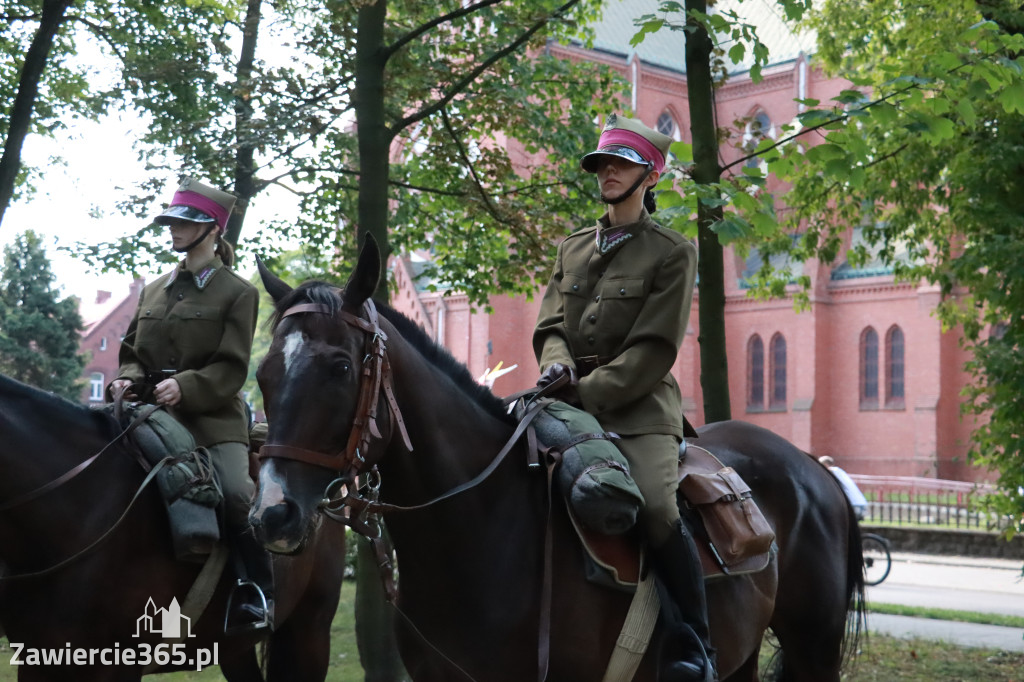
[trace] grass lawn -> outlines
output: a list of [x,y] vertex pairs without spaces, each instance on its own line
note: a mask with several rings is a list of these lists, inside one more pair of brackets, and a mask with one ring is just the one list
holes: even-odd
[[[862,640],[860,648],[843,677],[843,682],[891,682],[896,680],[927,682],[1024,682],[1024,654],[973,648],[964,648],[943,643],[919,640],[903,640],[877,635]],[[346,582],[343,587],[341,603],[332,628],[332,650],[327,682],[363,682],[364,678],[355,644],[353,606],[355,587],[354,582]],[[879,604],[871,607],[883,612],[961,620],[968,622],[988,622],[1024,628],[1024,619],[1004,619],[983,614],[959,614],[955,612],[929,613],[925,610]],[[159,682],[224,682],[223,678],[215,667],[199,672],[182,672],[146,677]],[[17,670],[14,666],[0,664],[0,682],[15,682]],[[0,660],[10,661],[11,651],[4,640],[0,646]],[[766,644],[762,651],[762,665],[768,660],[770,649]]]

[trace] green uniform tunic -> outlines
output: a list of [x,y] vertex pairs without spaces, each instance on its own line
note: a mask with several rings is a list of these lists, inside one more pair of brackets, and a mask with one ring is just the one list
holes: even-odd
[[694,245],[679,234],[657,225],[645,210],[636,223],[610,227],[606,215],[597,225],[576,231],[559,245],[556,262],[543,300],[533,338],[534,348],[542,371],[556,362],[577,368],[581,376],[578,389],[583,408],[597,418],[604,429],[626,437],[619,442],[647,502],[646,527],[655,543],[667,535],[678,516],[674,494],[678,443],[684,434],[679,386],[670,372],[686,332],[696,274],[697,253]]
[[181,403],[168,409],[195,437],[198,445],[207,446],[222,442],[248,443],[248,423],[244,404],[239,393],[247,377],[259,303],[258,290],[215,258],[192,274],[183,265],[144,287],[136,314],[129,326],[120,348],[118,377],[142,383],[147,372],[172,370],[181,390]]
[[240,393],[247,376],[258,311],[258,290],[215,258],[193,273],[186,269],[183,262],[172,272],[144,287],[136,314],[129,326],[120,348],[118,377],[142,384],[149,372],[171,370],[181,390],[181,402],[166,409],[191,432],[198,445],[208,447],[224,493],[228,527],[236,531],[248,527],[247,513],[255,487],[248,473],[248,415]]

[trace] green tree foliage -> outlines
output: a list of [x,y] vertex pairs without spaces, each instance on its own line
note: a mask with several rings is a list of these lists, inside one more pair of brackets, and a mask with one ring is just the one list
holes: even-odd
[[86,359],[78,353],[82,320],[78,312],[78,300],[72,296],[59,301],[53,286],[55,279],[39,237],[30,231],[18,236],[4,251],[4,261],[0,286],[0,372],[21,381],[76,401],[82,388],[77,384]]
[[[410,0],[369,2],[289,0],[261,10],[257,39],[228,25],[197,70],[206,74],[197,85],[210,91],[188,97],[149,97],[153,87],[187,90],[197,74],[162,65],[158,54],[139,77],[134,101],[152,122],[144,141],[144,151],[153,167],[183,169],[239,190],[239,178],[249,177],[249,187],[239,192],[244,200],[254,199],[270,185],[281,186],[300,198],[300,218],[246,238],[258,244],[271,234],[299,240],[328,269],[340,269],[356,249],[355,228],[375,235],[385,251],[431,249],[435,268],[427,275],[439,288],[464,290],[480,304],[491,294],[533,291],[533,277],[546,270],[554,238],[581,221],[591,221],[593,186],[576,166],[580,150],[597,141],[596,119],[616,107],[619,85],[610,69],[549,57],[545,41],[573,36],[601,3],[594,0],[491,0],[421,3]],[[139,267],[145,254],[157,246],[153,231],[145,231],[119,243],[87,247],[88,255],[108,268]],[[253,50],[251,69],[240,69],[245,54],[214,49],[218,45],[239,45],[244,36]],[[146,191],[134,208],[140,215],[151,210],[157,194]],[[237,160],[240,148],[251,147],[251,163]],[[525,148],[523,154],[505,144],[513,138]],[[260,2],[251,0],[246,9],[248,18]]]
[[[854,86],[826,105],[812,100],[782,140],[764,144],[759,151],[773,174],[793,184],[784,198],[780,224],[758,205],[736,219],[783,227],[762,253],[791,251],[796,259],[835,260],[850,227],[860,226],[865,239],[850,255],[854,263],[878,256],[902,278],[937,285],[943,298],[937,312],[947,329],[959,328],[973,359],[966,365],[974,380],[965,395],[964,410],[980,418],[970,455],[975,464],[998,471],[1000,492],[989,500],[993,510],[1021,519],[1024,512],[1024,468],[1022,464],[1024,360],[1019,348],[1024,337],[1024,251],[1024,172],[1020,163],[1024,126],[1024,12],[1018,3],[999,0],[942,2],[927,0],[910,8],[896,0],[830,0],[817,7],[809,20],[819,33],[819,59],[831,73],[848,79]],[[760,275],[764,291],[784,292],[789,273],[773,276],[767,266]]]
[[[160,101],[175,97],[185,103],[193,96],[207,96],[211,88],[203,79],[211,54],[223,48],[223,26],[232,16],[231,3],[217,0],[192,0],[186,3],[163,3],[151,0],[0,0],[0,134],[4,147],[0,165],[0,222],[10,201],[30,194],[45,169],[24,167],[20,156],[25,134],[49,136],[83,118],[95,120],[129,97],[150,98]],[[108,63],[96,63],[96,57],[105,53],[110,59]],[[180,85],[190,78],[194,81],[187,88]],[[139,88],[144,82],[148,87],[144,92]],[[176,79],[165,78],[172,71]]]

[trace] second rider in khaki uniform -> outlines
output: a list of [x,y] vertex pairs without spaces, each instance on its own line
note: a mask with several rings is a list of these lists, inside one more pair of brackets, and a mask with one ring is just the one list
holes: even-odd
[[582,169],[596,174],[607,211],[596,225],[575,231],[561,243],[534,333],[534,347],[542,372],[541,387],[566,374],[570,387],[559,396],[594,415],[605,430],[621,436],[617,442],[646,501],[640,520],[657,574],[676,604],[682,619],[701,642],[691,642],[683,651],[665,652],[660,679],[693,682],[716,679],[709,637],[702,570],[694,541],[681,521],[676,501],[678,450],[684,431],[679,387],[670,372],[686,331],[696,275],[697,253],[693,244],[676,232],[660,226],[649,217],[655,206],[651,190],[659,180],[672,139],[634,120],[611,115],[596,150],[582,158]]

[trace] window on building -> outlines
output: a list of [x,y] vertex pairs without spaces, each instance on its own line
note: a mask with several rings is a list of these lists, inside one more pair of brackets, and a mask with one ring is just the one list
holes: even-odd
[[90,402],[102,402],[104,399],[104,390],[105,386],[104,375],[99,372],[90,373],[90,393],[89,398]]
[[899,327],[894,325],[887,333],[885,370],[886,378],[885,386],[886,390],[886,407],[899,409],[905,407],[904,358],[904,336],[902,331]]
[[774,409],[785,409],[787,400],[787,386],[786,381],[787,371],[786,342],[784,337],[780,334],[775,334],[772,338],[770,344],[770,389],[769,408]]
[[[760,111],[746,124],[743,141],[743,149],[746,154],[754,153],[761,141],[772,136],[772,125],[770,117],[763,111]],[[745,161],[745,167],[758,167],[761,161],[758,157],[754,157]]]
[[99,348],[100,351],[105,351],[107,348],[107,338],[105,337],[101,337]]
[[879,404],[879,387],[878,382],[879,360],[879,340],[877,332],[873,328],[869,327],[862,331],[860,349],[860,409],[877,409]]
[[656,124],[656,129],[663,134],[673,138],[675,140],[679,140],[678,132],[679,128],[673,116],[668,111],[664,111],[659,117]]
[[764,408],[764,346],[760,336],[755,334],[748,341],[748,389],[747,405],[748,409],[759,410]]

